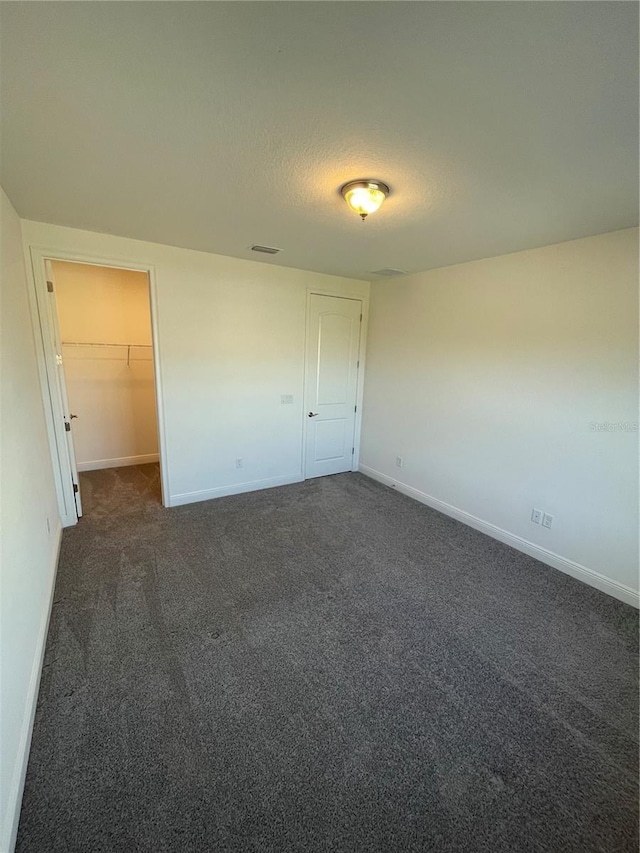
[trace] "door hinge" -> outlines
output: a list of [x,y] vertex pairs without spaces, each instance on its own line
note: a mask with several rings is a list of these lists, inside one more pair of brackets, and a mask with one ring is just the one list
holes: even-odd
[[360,363],[358,359],[357,364],[357,369],[359,369],[359,365]]
[[361,323],[363,319],[363,315],[361,312],[360,317],[360,321]]
[[47,280],[47,290],[49,293],[53,293],[54,291],[54,286],[52,281]]
[[355,447],[352,447],[352,455],[353,455],[355,451]]
[[78,485],[75,483],[73,483],[73,488],[74,494],[77,493],[78,493],[79,489]]
[[55,359],[56,357],[56,365],[58,366],[62,366],[63,362],[63,359],[61,354],[56,354]]
[[358,405],[354,406],[354,412],[357,412],[357,406]]
[[69,422],[65,421],[65,431],[69,432],[70,430],[71,432],[71,426]]

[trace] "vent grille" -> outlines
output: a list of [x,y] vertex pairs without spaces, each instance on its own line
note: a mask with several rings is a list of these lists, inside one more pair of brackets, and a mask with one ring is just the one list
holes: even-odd
[[372,271],[371,274],[380,276],[385,277],[401,276],[409,274],[404,270],[393,268],[385,268],[374,271]]
[[278,248],[255,244],[251,246],[251,250],[255,252],[268,254],[273,255],[278,253],[282,250]]

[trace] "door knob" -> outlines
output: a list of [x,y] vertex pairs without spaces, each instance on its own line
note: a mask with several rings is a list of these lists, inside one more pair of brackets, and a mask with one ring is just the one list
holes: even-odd
[[315,417],[320,413],[317,413],[309,412],[308,415],[309,418]]

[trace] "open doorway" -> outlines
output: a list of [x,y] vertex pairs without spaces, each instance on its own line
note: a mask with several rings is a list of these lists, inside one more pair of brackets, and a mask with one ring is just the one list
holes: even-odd
[[65,526],[76,523],[81,516],[114,512],[119,502],[129,505],[138,502],[162,504],[158,417],[149,271],[42,256],[46,288],[36,289],[45,365],[45,402],[51,409],[53,432],[53,461],[58,477],[61,515]]

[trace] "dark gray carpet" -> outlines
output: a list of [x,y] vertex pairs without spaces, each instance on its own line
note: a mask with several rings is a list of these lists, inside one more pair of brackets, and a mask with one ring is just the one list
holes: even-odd
[[487,851],[617,852],[637,850],[637,613],[631,608],[360,475],[350,474],[169,510],[160,508],[156,465],[83,474],[82,485],[88,514],[76,528],[65,532],[18,839],[18,851],[217,851]]

